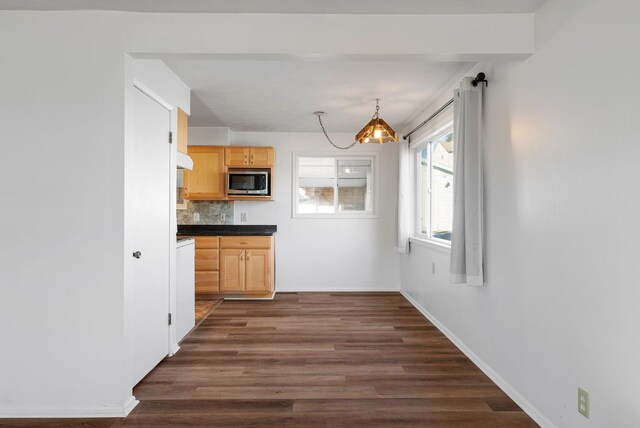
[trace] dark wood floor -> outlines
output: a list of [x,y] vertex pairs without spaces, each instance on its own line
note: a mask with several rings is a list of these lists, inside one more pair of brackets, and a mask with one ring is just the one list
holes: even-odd
[[398,293],[292,293],[277,295],[274,301],[225,301],[183,342],[177,355],[164,361],[135,388],[134,394],[141,402],[127,419],[79,420],[0,420],[0,426],[61,427],[265,427],[528,427],[537,425],[449,341]]

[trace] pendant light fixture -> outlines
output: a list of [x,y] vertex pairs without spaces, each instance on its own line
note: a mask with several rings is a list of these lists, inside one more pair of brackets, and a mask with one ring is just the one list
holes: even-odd
[[358,134],[357,134],[353,143],[346,147],[337,146],[329,137],[325,129],[322,121],[322,117],[325,113],[321,111],[317,111],[312,113],[318,117],[319,123],[324,134],[328,141],[335,147],[341,150],[346,150],[352,147],[357,143],[377,143],[381,144],[393,141],[398,143],[399,139],[396,133],[383,119],[379,117],[379,99],[376,99],[376,109],[372,118]]
[[381,144],[393,141],[397,143],[399,139],[396,133],[384,120],[379,117],[379,99],[376,99],[376,110],[371,120],[356,136],[356,141],[360,143],[377,143]]

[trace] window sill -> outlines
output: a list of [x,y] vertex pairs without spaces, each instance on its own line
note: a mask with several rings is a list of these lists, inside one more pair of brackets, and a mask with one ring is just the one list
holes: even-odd
[[420,238],[416,237],[410,237],[410,243],[422,247],[427,248],[450,255],[451,253],[451,249],[450,245],[447,245],[433,240]]
[[378,215],[369,213],[370,214],[307,214],[293,214],[292,217],[294,219],[378,219],[379,217]]

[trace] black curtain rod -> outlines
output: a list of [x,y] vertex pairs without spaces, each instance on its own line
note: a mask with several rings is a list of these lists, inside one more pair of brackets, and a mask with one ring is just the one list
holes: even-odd
[[448,101],[429,117],[414,128],[408,133],[402,138],[406,140],[414,133],[425,125],[432,120],[448,107],[454,102],[453,98]]
[[[449,100],[435,112],[430,116],[414,128],[402,138],[406,141],[411,135],[431,121],[454,102],[453,98]],[[475,87],[480,83],[484,83],[488,86],[485,73],[481,72],[472,80],[471,84]]]

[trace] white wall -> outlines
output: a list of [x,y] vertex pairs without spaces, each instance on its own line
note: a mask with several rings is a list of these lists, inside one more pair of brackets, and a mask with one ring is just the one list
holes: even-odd
[[[126,31],[115,30],[128,23],[126,19],[114,20],[114,14],[0,12],[0,119],[3,130],[0,164],[2,193],[12,208],[0,210],[0,225],[4,242],[0,256],[0,313],[2,353],[0,368],[0,416],[82,416],[121,415],[131,409],[131,385],[125,377],[125,255],[131,252],[125,241],[125,89],[132,86],[133,67],[126,65]],[[138,74],[154,76],[139,69]]]
[[[232,134],[232,145],[274,146],[276,151],[275,200],[267,202],[235,202],[234,213],[234,222],[239,225],[241,212],[247,214],[247,224],[275,224],[279,227],[276,239],[276,290],[281,291],[344,291],[355,290],[382,291],[399,289],[398,255],[393,252],[395,231],[395,205],[397,190],[397,146],[392,143],[383,145],[373,144],[358,145],[347,151],[341,151],[332,147],[321,133],[275,133],[239,132]],[[292,218],[292,168],[294,151],[339,155],[378,152],[379,156],[379,219],[308,219]],[[336,144],[346,146],[353,142],[354,134],[330,134]]]
[[67,413],[73,410],[87,413],[112,412],[123,408],[123,279],[124,95],[124,55],[118,44],[122,37],[119,32],[108,32],[100,22],[94,22],[89,36],[77,37],[88,29],[83,25],[72,25],[64,19],[48,19],[39,14],[28,20],[16,19],[17,15],[0,13],[0,120],[3,131],[0,164],[2,193],[5,197],[0,215],[3,243],[0,258],[0,341],[2,349],[0,360],[0,414]]
[[[414,245],[411,254],[402,257],[402,288],[503,380],[503,386],[513,388],[523,404],[535,407],[539,423],[567,427],[640,427],[640,411],[635,399],[640,393],[640,310],[639,268],[637,242],[640,235],[639,166],[640,150],[638,113],[640,58],[636,55],[640,32],[637,21],[640,5],[632,0],[551,1],[537,13],[538,50],[530,59],[518,64],[484,64],[490,83],[485,93],[486,123],[486,285],[480,288],[452,285],[448,282],[448,255]],[[577,413],[577,387],[585,388],[591,395],[591,416],[589,421]],[[431,262],[436,263],[436,274],[431,274]]]
[[188,127],[188,145],[213,145],[224,146],[228,145],[231,137],[231,132],[229,128],[225,127]]

